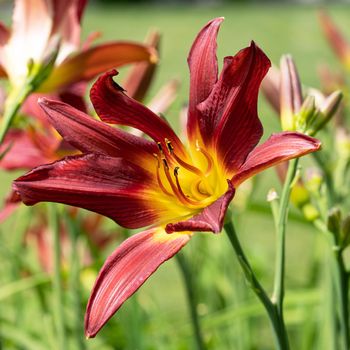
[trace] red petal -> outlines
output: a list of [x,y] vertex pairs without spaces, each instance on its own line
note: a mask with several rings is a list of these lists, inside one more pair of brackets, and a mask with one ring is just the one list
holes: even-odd
[[50,161],[50,160],[33,141],[29,134],[22,130],[18,130],[12,129],[7,135],[3,144],[0,148],[0,153],[4,152],[8,147],[11,147],[4,157],[0,161],[0,168],[8,170],[29,169]]
[[[135,99],[139,101],[143,100],[150,86],[154,76],[156,68],[156,62],[143,62],[135,65],[128,74],[123,84],[123,86],[126,91],[128,96]],[[152,32],[147,39],[145,44],[152,47],[158,51],[159,49],[160,36],[159,32]]]
[[12,215],[19,206],[21,204],[21,200],[19,196],[13,191],[11,191],[9,195],[5,199],[3,208],[0,209],[0,223],[1,223],[7,219],[8,217]]
[[187,131],[189,139],[193,139],[196,137],[196,133],[198,126],[198,117],[197,105],[208,97],[213,87],[217,80],[218,69],[216,53],[217,45],[216,40],[219,28],[224,18],[217,18],[210,21],[198,34],[193,44],[188,57],[188,63],[190,71],[190,88],[189,107],[187,127]]
[[224,63],[224,67],[221,75],[211,94],[206,101],[198,106],[203,116],[200,120],[200,129],[205,141],[212,141],[228,173],[236,171],[242,164],[249,153],[256,145],[259,141],[262,135],[262,126],[257,114],[257,102],[259,86],[270,65],[270,61],[260,49],[252,42],[251,46],[242,50],[233,57],[226,57]]
[[225,215],[228,207],[235,194],[235,190],[230,181],[228,181],[229,188],[226,193],[213,203],[204,209],[201,213],[194,216],[188,220],[175,223],[171,223],[166,226],[166,231],[169,233],[184,231],[210,231],[218,234],[221,230],[223,225]]
[[40,99],[39,104],[46,113],[51,124],[55,127],[65,140],[78,149],[86,153],[98,153],[116,157],[122,156],[131,160],[138,164],[142,165],[145,161],[154,160],[153,153],[157,153],[157,147],[155,143],[128,133],[105,124],[103,122],[96,120],[84,113],[62,102],[44,99]]
[[7,40],[9,39],[10,33],[7,27],[0,21],[0,47],[6,44]]
[[[92,88],[90,96],[95,109],[100,118],[107,123],[120,124],[130,126],[140,130],[151,137],[157,142],[163,142],[166,138],[170,140],[176,150],[183,154],[185,154],[183,145],[166,121],[159,117],[147,108],[138,102],[128,97],[123,91],[124,91],[118,84],[114,82],[113,77],[118,73],[114,70],[106,73],[99,78]],[[166,149],[165,143],[163,148]]]
[[287,160],[294,158],[300,157],[311,152],[317,151],[321,146],[320,141],[306,135],[294,132],[282,132],[271,136],[268,140],[254,149],[249,155],[244,163],[238,171],[238,173],[231,179],[235,187],[248,178],[265,169]]
[[155,228],[135,235],[123,242],[112,254],[106,261],[98,276],[92,291],[87,307],[85,318],[85,332],[87,337],[94,337],[104,325],[131,295],[133,295],[156,270],[163,263],[169,259],[179,251],[190,239],[190,235],[185,233],[169,235],[165,233],[163,229],[159,228]]
[[138,228],[155,223],[159,218],[159,212],[150,205],[152,201],[147,191],[153,184],[152,175],[140,167],[120,158],[114,158],[102,155],[89,154],[85,155],[67,157],[60,161],[38,167],[30,172],[14,181],[13,188],[20,195],[23,202],[29,206],[42,201],[62,203],[87,209],[111,218],[121,225],[130,228]]
[[113,67],[118,67],[132,63],[146,61],[155,61],[157,56],[153,49],[140,44],[128,42],[115,42],[92,47],[82,52],[72,56],[67,59],[53,71],[46,82],[40,87],[40,91],[46,92],[55,91],[74,83],[81,81],[88,81],[97,75]]

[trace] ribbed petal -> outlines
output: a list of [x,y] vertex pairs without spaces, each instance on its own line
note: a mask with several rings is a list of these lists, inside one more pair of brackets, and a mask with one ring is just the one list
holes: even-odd
[[272,66],[263,80],[261,85],[261,89],[266,99],[269,103],[276,113],[279,118],[280,114],[280,73],[278,69],[274,66]]
[[244,161],[247,156],[260,140],[263,131],[262,126],[257,114],[257,102],[259,86],[270,65],[270,61],[260,49],[252,42],[250,47],[243,49],[233,57],[226,57],[224,63],[224,67],[219,79],[208,99],[198,106],[202,116],[200,120],[200,128],[205,141],[212,143],[229,175],[238,169]]
[[152,207],[152,199],[148,192],[149,188],[153,185],[152,175],[140,167],[120,158],[114,158],[102,155],[91,154],[67,157],[60,161],[38,167],[30,172],[14,181],[13,189],[21,196],[21,200],[29,206],[42,201],[62,203],[87,209],[111,218],[121,225],[130,228],[137,228],[153,224],[159,219],[159,212]]
[[132,63],[146,61],[157,61],[157,54],[153,49],[143,45],[130,42],[114,42],[96,46],[88,49],[82,52],[72,56],[67,59],[55,69],[44,84],[40,87],[40,91],[45,92],[56,91],[76,82],[83,81],[88,81],[97,75],[113,67],[118,67]]
[[190,239],[190,233],[172,234],[166,234],[162,228],[155,228],[135,235],[128,239],[119,246],[106,261],[99,274],[92,290],[90,298],[87,307],[85,318],[85,332],[87,337],[94,337],[104,325],[130,296],[134,294],[157,269],[163,263],[177,253]]
[[226,193],[213,203],[207,207],[200,213],[185,221],[175,222],[177,223],[171,223],[166,226],[166,231],[169,233],[184,231],[210,231],[218,234],[221,230],[223,225],[225,215],[228,207],[235,194],[235,190],[233,186],[229,180],[228,185],[229,187]]
[[[152,82],[156,69],[156,62],[144,62],[133,65],[124,82],[123,86],[128,96],[136,100],[141,101],[143,100]],[[145,43],[147,45],[159,51],[160,36],[159,32],[155,31],[150,34]]]
[[40,99],[39,104],[46,113],[50,122],[62,136],[66,141],[84,153],[94,153],[103,154],[115,157],[123,157],[141,165],[150,161],[155,161],[152,154],[157,152],[157,147],[155,143],[120,130],[103,123],[74,108],[67,104],[61,102],[44,99]]
[[216,53],[217,45],[216,40],[219,28],[224,18],[217,18],[210,21],[198,34],[191,48],[188,58],[188,63],[190,71],[190,89],[189,106],[187,128],[188,137],[193,141],[197,137],[198,127],[198,117],[197,105],[206,99],[209,95],[214,85],[217,81],[218,75],[218,67]]
[[248,178],[262,171],[267,168],[275,165],[281,162],[294,158],[300,157],[311,152],[319,150],[321,145],[320,141],[306,135],[294,132],[282,132],[271,136],[268,140],[254,149],[249,155],[244,163],[232,179],[232,183],[236,187],[242,182]]
[[102,120],[108,123],[119,124],[130,126],[142,131],[157,142],[162,142],[165,150],[166,148],[165,140],[166,138],[172,142],[174,148],[181,154],[185,154],[184,147],[179,139],[167,122],[155,114],[145,106],[127,96],[118,84],[114,82],[113,77],[118,73],[114,70],[106,73],[99,78],[92,88],[90,94],[91,100],[97,113]]

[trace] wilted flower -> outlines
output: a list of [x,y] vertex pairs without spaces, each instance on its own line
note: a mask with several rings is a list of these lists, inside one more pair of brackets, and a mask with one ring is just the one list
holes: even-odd
[[189,241],[193,231],[211,231],[217,234],[221,231],[227,208],[235,193],[235,189],[246,179],[263,170],[280,162],[318,150],[321,143],[312,137],[293,132],[285,132],[272,135],[266,142],[257,146],[263,132],[257,113],[257,100],[260,83],[270,66],[270,62],[263,52],[253,43],[234,56],[225,58],[222,72],[219,77],[216,54],[216,36],[223,18],[218,18],[209,22],[200,32],[194,42],[188,58],[190,70],[190,93],[187,125],[188,147],[184,145],[165,120],[157,116],[144,106],[126,95],[123,90],[113,79],[117,72],[111,71],[100,77],[91,90],[91,100],[99,116],[104,122],[129,126],[141,130],[149,139],[138,137],[95,120],[81,112],[63,103],[45,100],[39,101],[51,122],[65,140],[86,154],[69,157],[54,163],[38,167],[14,182],[14,188],[26,204],[31,205],[41,201],[53,201],[82,207],[110,217],[121,225],[129,228],[152,227],[145,231],[132,236],[113,252],[102,268],[93,289],[86,312],[86,335],[92,338],[108,320],[163,262],[172,257]]

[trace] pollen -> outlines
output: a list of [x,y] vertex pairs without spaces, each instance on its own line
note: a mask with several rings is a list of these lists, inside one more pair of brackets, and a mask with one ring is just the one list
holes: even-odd
[[168,197],[175,198],[182,205],[188,208],[197,209],[203,208],[218,198],[222,193],[216,189],[218,181],[216,177],[215,163],[210,153],[196,142],[195,150],[198,154],[192,159],[189,152],[184,155],[179,156],[171,141],[165,138],[163,142],[157,142],[158,154],[153,154],[158,159],[156,172],[158,185],[162,192]]

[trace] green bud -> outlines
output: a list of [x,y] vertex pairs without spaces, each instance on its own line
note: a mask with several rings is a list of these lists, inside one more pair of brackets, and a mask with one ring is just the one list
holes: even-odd
[[271,188],[268,193],[267,196],[267,201],[270,202],[275,201],[279,199],[279,196],[277,192],[274,188]]
[[308,135],[314,135],[326,125],[329,121],[335,114],[339,106],[343,96],[342,92],[339,90],[334,92],[325,99],[322,104],[319,108],[319,112],[317,116],[314,120],[310,125],[307,131]]
[[320,214],[316,207],[310,203],[306,203],[302,208],[302,211],[304,216],[308,221],[312,222],[318,218],[319,218]]
[[310,124],[316,117],[318,113],[316,109],[315,101],[315,97],[311,95],[308,95],[304,101],[299,112],[295,117],[296,126],[296,130],[301,132],[305,132],[305,131]]
[[339,208],[335,207],[331,208],[328,213],[327,223],[327,227],[329,231],[335,235],[338,239],[340,238],[341,230],[341,212]]
[[295,184],[296,185],[292,188],[291,195],[291,201],[296,207],[300,209],[301,208],[307,203],[310,201],[310,197],[308,192],[307,190],[302,183],[299,182]]
[[341,236],[342,246],[343,248],[347,247],[350,243],[350,214],[348,214],[343,221],[341,227]]

